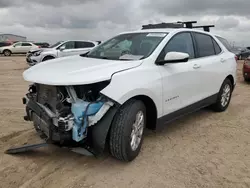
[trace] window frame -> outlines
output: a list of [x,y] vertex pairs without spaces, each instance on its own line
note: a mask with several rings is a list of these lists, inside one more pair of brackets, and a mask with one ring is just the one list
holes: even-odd
[[74,44],[74,48],[68,49],[64,48],[67,50],[77,49],[75,47],[75,41],[66,41],[64,42],[57,47],[57,51],[58,50],[64,45],[69,42],[73,42]]
[[[213,36],[210,35],[205,33],[194,31],[190,32],[192,33],[194,41],[195,41],[196,53],[197,54],[196,59],[203,58],[211,57],[212,56],[216,56],[220,55],[223,51],[222,49]],[[195,38],[195,34],[199,34],[204,35],[210,37],[211,40],[213,45],[214,53],[215,54],[207,56],[199,57],[199,54],[200,50],[198,48],[197,39]],[[220,50],[220,53],[216,54],[215,45],[214,47],[214,42],[217,42],[215,43],[219,46]]]
[[[171,39],[172,41],[174,37],[180,34],[186,33],[190,34],[193,46],[194,54],[194,58],[191,59],[196,59],[197,57],[197,52],[195,44],[194,38],[191,31],[182,31],[177,33],[176,33],[169,39],[160,52],[157,57],[155,61],[155,64],[157,64],[157,62],[161,61],[160,58],[161,58],[161,54],[163,53],[165,48],[171,41]],[[189,60],[191,60],[190,58]]]
[[[30,46],[28,47],[32,46],[32,44],[27,42],[22,42],[21,45],[23,47],[27,47]],[[30,44],[27,46],[28,45],[24,46],[22,45],[24,44]]]
[[[16,42],[18,43],[13,44],[13,47],[22,46],[22,43],[20,42]],[[20,45],[19,46],[19,44],[20,44]]]

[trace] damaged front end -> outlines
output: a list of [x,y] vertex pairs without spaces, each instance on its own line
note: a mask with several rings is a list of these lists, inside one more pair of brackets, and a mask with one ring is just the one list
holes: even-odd
[[40,135],[44,139],[48,142],[62,146],[73,147],[82,147],[97,155],[101,153],[105,148],[106,138],[114,115],[118,107],[118,104],[99,92],[108,85],[110,81],[104,81],[98,83],[85,85],[69,86],[54,86],[39,84],[32,84],[29,89],[29,91],[23,99],[23,103],[26,104],[26,116],[23,118],[28,121],[33,121],[35,129]]

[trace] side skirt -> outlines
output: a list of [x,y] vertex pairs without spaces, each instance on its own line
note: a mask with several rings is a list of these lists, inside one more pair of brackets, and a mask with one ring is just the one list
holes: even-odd
[[166,115],[162,117],[157,119],[156,129],[157,129],[162,126],[173,121],[182,117],[186,115],[190,114],[208,106],[212,105],[213,104],[217,101],[218,93],[216,94],[211,96],[193,104],[176,111]]

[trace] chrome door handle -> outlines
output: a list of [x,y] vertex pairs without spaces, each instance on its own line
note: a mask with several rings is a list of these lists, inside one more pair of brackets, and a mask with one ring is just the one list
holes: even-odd
[[197,69],[201,67],[200,65],[196,64],[194,64],[193,67],[195,69]]

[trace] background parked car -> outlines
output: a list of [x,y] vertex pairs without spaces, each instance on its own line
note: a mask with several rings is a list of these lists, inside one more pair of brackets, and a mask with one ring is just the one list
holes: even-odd
[[10,46],[12,44],[9,42],[0,42],[0,47]]
[[250,50],[246,48],[242,48],[239,53],[238,55],[238,59],[241,60],[243,60],[249,57],[250,55]]
[[63,41],[61,41],[53,45],[48,48],[44,48],[31,50],[27,53],[26,60],[29,65],[32,66],[43,61],[44,61],[60,57],[82,54],[87,52],[101,43],[98,41],[76,40],[72,41],[70,40],[68,41],[61,42]]
[[15,43],[11,45],[3,47],[0,47],[0,53],[4,54],[6,56],[11,56],[13,54],[26,54],[29,50],[33,48],[34,49],[36,49],[40,47],[30,42],[18,42],[16,43]]
[[245,59],[242,70],[244,80],[247,82],[250,81],[250,57],[249,57]]

